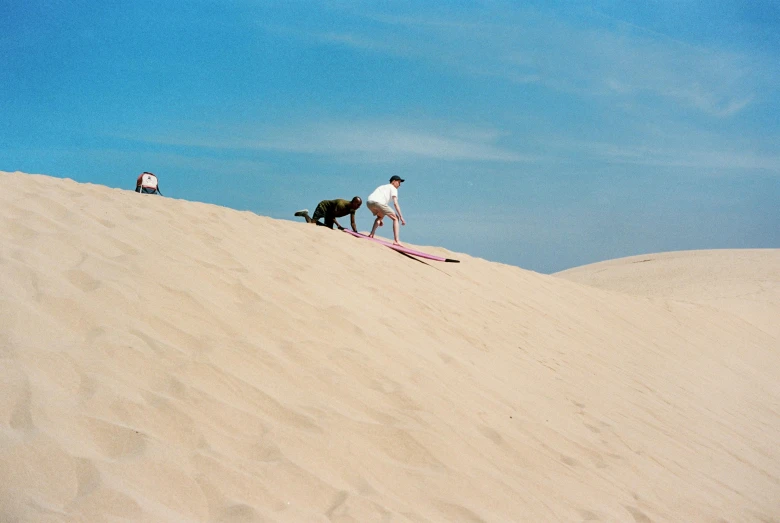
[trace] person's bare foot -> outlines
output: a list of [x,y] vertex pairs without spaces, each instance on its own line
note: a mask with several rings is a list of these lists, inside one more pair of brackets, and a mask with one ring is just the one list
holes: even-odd
[[399,242],[394,240],[393,245],[401,247],[404,247],[404,245],[403,245]]
[[295,213],[294,216],[298,217],[302,217],[303,216],[308,215],[309,212],[308,209],[302,209],[304,210],[300,210]]

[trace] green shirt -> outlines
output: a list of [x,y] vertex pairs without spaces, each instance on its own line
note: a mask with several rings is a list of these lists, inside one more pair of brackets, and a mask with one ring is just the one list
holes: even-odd
[[334,200],[324,200],[319,205],[326,216],[331,216],[337,218],[356,213],[350,206],[351,202],[343,199],[336,199]]

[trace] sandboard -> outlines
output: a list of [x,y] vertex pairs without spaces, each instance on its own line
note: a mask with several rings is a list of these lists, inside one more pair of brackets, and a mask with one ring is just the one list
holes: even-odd
[[402,246],[395,245],[391,242],[380,238],[373,238],[361,233],[356,233],[353,231],[346,228],[342,230],[353,236],[373,241],[381,244],[392,249],[402,253],[426,259],[445,262],[460,263],[460,261],[430,254],[419,251]]

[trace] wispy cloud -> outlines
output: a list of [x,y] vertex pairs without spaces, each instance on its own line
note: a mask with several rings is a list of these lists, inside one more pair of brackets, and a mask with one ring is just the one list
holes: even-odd
[[495,130],[455,128],[446,133],[417,129],[396,124],[361,122],[332,122],[314,124],[308,123],[299,127],[277,128],[268,128],[261,132],[253,131],[249,134],[220,140],[162,137],[143,138],[143,141],[176,145],[230,149],[267,150],[320,155],[359,156],[362,161],[384,161],[408,158],[432,158],[442,160],[457,160],[507,162],[526,162],[535,161],[536,157],[523,155],[506,148],[501,147],[494,142],[503,135]]
[[604,164],[627,164],[666,167],[676,167],[721,170],[737,169],[743,171],[760,171],[780,173],[780,156],[750,151],[736,151],[725,149],[700,148],[696,149],[677,147],[619,145],[601,142],[569,142],[564,146],[577,157],[583,156]]
[[697,47],[658,35],[591,32],[583,43],[581,59],[587,63],[592,73],[588,81],[602,95],[614,94],[620,97],[646,98],[656,96],[716,117],[728,117],[739,112],[754,100],[755,77],[759,73],[746,57],[723,51]]
[[[657,98],[716,117],[727,117],[737,114],[756,100],[758,78],[763,75],[777,76],[777,65],[755,63],[751,57],[719,49],[693,45],[616,20],[601,18],[590,13],[590,21],[564,20],[551,11],[513,8],[501,3],[472,20],[472,12],[403,15],[353,10],[350,15],[367,20],[366,30],[355,24],[323,32],[312,29],[307,36],[316,41],[348,46],[361,50],[427,60],[462,74],[491,76],[515,83],[537,84],[568,93],[616,99],[616,104],[627,99],[652,104]],[[306,34],[298,29],[299,36]]]

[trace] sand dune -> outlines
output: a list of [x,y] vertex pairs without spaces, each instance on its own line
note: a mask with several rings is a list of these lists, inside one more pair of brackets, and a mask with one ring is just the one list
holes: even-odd
[[23,173],[0,173],[0,374],[0,521],[777,521],[780,517],[780,337],[778,326],[780,250],[691,252],[652,255],[653,262],[631,263],[619,260],[548,276],[435,248],[425,249],[462,260],[460,264],[421,263],[347,234],[213,206]]
[[641,296],[705,305],[731,313],[758,328],[766,330],[780,340],[780,303],[777,298],[780,294],[780,262],[777,249],[752,249],[748,250],[709,250],[673,252],[629,257],[589,265],[560,272],[557,276],[596,287]]

